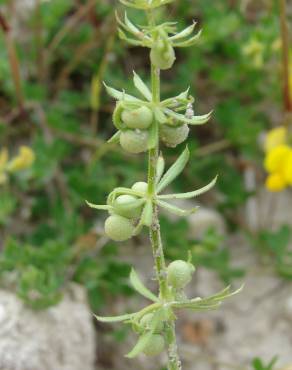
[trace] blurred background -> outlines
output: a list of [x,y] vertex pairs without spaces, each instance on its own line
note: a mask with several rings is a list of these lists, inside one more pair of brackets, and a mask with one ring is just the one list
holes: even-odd
[[[109,192],[116,186],[130,186],[137,181],[145,181],[146,157],[128,155],[117,145],[105,143],[115,130],[111,121],[114,102],[105,92],[102,82],[135,94],[132,79],[133,69],[149,83],[148,50],[129,46],[118,39],[115,11],[122,12],[124,8],[111,0],[0,0],[0,322],[0,370],[46,370],[163,369],[164,358],[152,361],[143,357],[130,361],[123,357],[136,339],[126,326],[100,324],[93,320],[92,313],[113,315],[143,307],[145,303],[129,286],[128,277],[132,264],[155,290],[151,251],[146,232],[128,242],[120,244],[109,241],[103,234],[104,213],[87,208],[85,200],[102,205]],[[172,3],[158,15],[161,19],[176,20],[181,30],[195,20],[204,31],[196,47],[178,50],[175,68],[162,73],[162,97],[170,97],[189,87],[195,98],[195,113],[202,114],[215,109],[209,124],[192,128],[188,143],[192,158],[183,174],[173,185],[174,191],[188,191],[205,185],[218,173],[219,178],[215,189],[196,200],[201,209],[187,220],[160,215],[167,259],[185,258],[190,249],[197,270],[194,282],[189,289],[190,295],[206,296],[228,284],[238,286],[244,281],[245,289],[216,312],[200,314],[183,313],[178,322],[180,350],[185,370],[253,369],[257,370],[292,369],[292,261],[291,246],[292,204],[291,187],[274,193],[265,188],[264,151],[265,134],[271,129],[291,123],[291,101],[287,92],[287,70],[291,72],[292,62],[283,64],[284,19],[291,30],[292,3],[288,0],[285,17],[281,19],[281,0],[185,0]],[[176,150],[163,148],[167,162],[171,164],[184,147],[183,143]],[[129,16],[140,25],[145,21],[142,12],[129,11]],[[286,42],[286,55],[292,52],[292,45]]]

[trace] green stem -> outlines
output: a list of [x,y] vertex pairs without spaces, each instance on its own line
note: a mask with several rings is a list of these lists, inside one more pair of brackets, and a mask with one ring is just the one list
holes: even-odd
[[287,21],[287,9],[286,0],[279,0],[280,10],[280,20],[281,28],[282,50],[282,54],[283,76],[283,90],[284,108],[286,112],[292,112],[292,99],[291,92],[290,79],[289,58],[289,31]]
[[[153,255],[155,263],[156,275],[159,285],[159,292],[161,299],[167,301],[169,294],[169,288],[167,282],[167,278],[166,267],[160,231],[160,226],[157,206],[153,201],[153,218],[150,230],[150,238],[152,246]],[[178,355],[175,330],[175,320],[171,320],[167,323],[166,336],[166,340],[168,347],[168,370],[181,370],[181,363]],[[158,140],[155,148],[149,150],[148,165],[148,195],[153,199],[156,194],[156,171],[159,149],[159,142]],[[160,100],[160,70],[154,67],[151,62],[151,79],[153,102],[158,104]],[[154,122],[154,124],[159,124],[158,122]]]

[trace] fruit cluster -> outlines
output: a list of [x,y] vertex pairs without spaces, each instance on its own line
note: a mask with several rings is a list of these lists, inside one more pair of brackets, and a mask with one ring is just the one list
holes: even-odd
[[[135,154],[144,152],[149,149],[149,143],[151,127],[154,123],[154,114],[151,107],[144,105],[127,107],[125,103],[121,102],[118,102],[112,118],[116,124],[121,130],[119,141],[122,148],[126,151]],[[169,117],[164,123],[159,125],[159,137],[166,146],[171,147],[175,147],[187,139],[189,132],[189,128],[187,124],[179,122]]]
[[[135,224],[141,215],[143,207],[143,202],[139,201],[138,197],[134,195],[122,194],[113,199],[110,195],[108,203],[111,207],[109,210],[110,216],[106,219],[105,224],[105,232],[107,236],[111,239],[115,241],[124,241],[130,238],[134,235],[135,229]],[[147,182],[136,182],[132,187],[133,192],[142,197],[146,194],[148,186]]]
[[[166,317],[162,317],[155,323],[155,313],[146,313],[140,320],[138,324],[133,326],[133,328],[139,335],[143,334],[144,336],[147,332],[152,336],[147,342],[143,349],[143,353],[148,356],[155,356],[159,354],[164,350],[165,346],[165,340],[163,335],[165,327],[165,323],[169,320],[166,313]],[[167,268],[167,278],[169,286],[172,290],[173,295],[175,300],[177,292],[181,292],[190,281],[195,270],[195,267],[189,262],[181,260],[177,260],[170,263]],[[171,315],[170,310],[167,315]],[[155,324],[153,327],[153,322]]]

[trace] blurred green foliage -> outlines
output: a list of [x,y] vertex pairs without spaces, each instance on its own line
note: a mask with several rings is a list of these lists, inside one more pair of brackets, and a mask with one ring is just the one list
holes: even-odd
[[[36,154],[36,161],[30,171],[11,179],[9,184],[1,188],[0,201],[1,246],[3,250],[1,260],[2,272],[16,270],[18,278],[16,290],[23,299],[37,309],[57,302],[68,279],[82,283],[87,287],[94,310],[113,294],[130,294],[126,278],[129,271],[127,264],[117,262],[119,251],[116,245],[107,244],[99,250],[81,251],[77,261],[74,248],[80,238],[96,231],[96,220],[102,216],[86,207],[84,199],[100,204],[111,189],[121,184],[128,186],[137,181],[145,180],[145,163],[142,157],[131,157],[131,167],[127,162],[128,158],[118,148],[103,143],[114,132],[110,116],[115,105],[102,90],[102,81],[131,92],[133,88],[130,76],[134,68],[147,80],[148,59],[142,50],[116,42],[115,6],[110,0],[90,1],[50,0],[28,8],[8,6],[8,1],[1,1],[0,8],[12,30],[12,45],[16,50],[19,61],[21,80],[21,90],[15,86],[15,69],[12,73],[7,51],[7,37],[2,31],[0,37],[0,146],[15,150],[22,142],[31,146]],[[241,175],[245,165],[251,161],[260,162],[262,157],[258,142],[258,135],[262,129],[272,124],[270,113],[279,109],[281,90],[277,71],[279,67],[279,31],[276,5],[272,2],[265,2],[196,0],[189,7],[178,1],[170,5],[167,11],[180,21],[182,28],[195,19],[203,29],[202,39],[197,47],[178,51],[174,71],[162,73],[162,96],[173,95],[191,85],[191,90],[197,98],[194,110],[200,114],[215,108],[213,124],[193,129],[190,146],[194,159],[184,178],[174,186],[186,190],[204,185],[220,170],[215,203],[231,224],[236,227],[234,215],[250,194],[245,189]],[[177,258],[191,249],[195,263],[215,270],[223,280],[230,281],[244,272],[230,267],[229,253],[222,239],[211,230],[202,241],[182,241],[188,226],[185,220],[173,223],[163,219],[162,226],[166,228],[165,241],[168,246],[168,257]],[[139,23],[144,23],[140,13],[133,12]]]
[[273,370],[275,365],[277,361],[277,357],[275,357],[266,365],[264,365],[264,364],[260,358],[255,358],[252,363],[253,369],[256,370]]

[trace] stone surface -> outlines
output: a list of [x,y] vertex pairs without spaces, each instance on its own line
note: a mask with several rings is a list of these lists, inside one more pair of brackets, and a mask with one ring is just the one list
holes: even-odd
[[91,370],[95,369],[94,365],[95,359],[95,336],[93,324],[92,315],[86,301],[86,296],[83,288],[76,285],[72,285],[62,301],[57,305],[42,311],[34,311],[28,308],[11,292],[4,290],[0,290],[0,370]]

